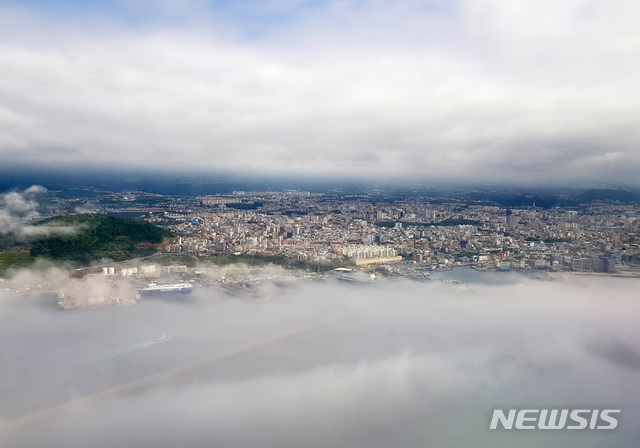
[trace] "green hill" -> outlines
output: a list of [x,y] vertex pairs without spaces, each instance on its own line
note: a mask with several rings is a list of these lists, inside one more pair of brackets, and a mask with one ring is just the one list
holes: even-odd
[[39,239],[31,244],[30,253],[33,258],[45,257],[57,260],[67,260],[85,264],[97,259],[108,258],[117,261],[148,255],[157,251],[158,245],[166,238],[173,236],[171,232],[157,227],[149,223],[129,220],[101,215],[83,214],[79,215],[59,216],[41,221],[35,225],[42,226],[68,228],[72,230],[69,235],[58,235]]

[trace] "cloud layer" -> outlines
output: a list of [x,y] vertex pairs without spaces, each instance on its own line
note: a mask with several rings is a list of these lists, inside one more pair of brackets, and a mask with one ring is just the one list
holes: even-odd
[[640,7],[621,0],[603,3],[575,0],[567,2],[486,0],[385,2],[365,0],[312,2],[290,1],[216,3],[215,7],[203,1],[121,2],[118,8],[72,11],[64,15],[48,10],[2,6],[0,42],[0,153],[5,161],[19,165],[130,167],[201,171],[227,169],[253,172],[359,176],[414,176],[419,178],[482,181],[569,182],[576,181],[636,183],[640,160],[638,127],[640,36],[636,25]]
[[[0,301],[0,335],[8,348],[2,352],[2,389],[0,439],[6,447],[67,446],[71,443],[86,446],[220,446],[387,447],[391,446],[570,447],[633,446],[638,441],[640,345],[635,281],[571,277],[559,282],[537,282],[511,277],[517,281],[502,285],[478,285],[472,289],[437,283],[392,282],[365,289],[326,283],[289,289],[275,300],[255,303],[203,291],[193,303],[142,302],[134,307],[96,309],[92,312],[56,312],[48,308]],[[613,431],[489,431],[492,409],[555,409],[622,409],[619,427]]]

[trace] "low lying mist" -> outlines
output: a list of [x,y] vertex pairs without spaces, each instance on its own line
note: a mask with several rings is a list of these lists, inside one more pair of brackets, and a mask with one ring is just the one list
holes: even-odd
[[41,219],[60,213],[61,209],[57,203],[51,201],[51,194],[44,186],[34,185],[24,190],[15,190],[0,194],[0,249],[10,249],[16,244],[54,236],[68,236],[77,234],[82,228],[77,227],[45,224],[36,226],[31,224]]
[[[19,301],[0,287],[0,446],[9,447],[125,446],[130,447],[511,447],[635,447],[640,439],[640,303],[637,298],[638,281],[602,277],[570,276],[560,281],[537,281],[523,278],[501,285],[459,285],[436,282],[389,281],[371,285],[345,285],[330,281],[302,283],[276,289],[270,300],[249,300],[204,287],[194,292],[187,303],[145,298],[135,305],[60,311],[52,304]],[[493,409],[621,409],[618,428],[610,431],[531,430],[525,431],[488,430]]]

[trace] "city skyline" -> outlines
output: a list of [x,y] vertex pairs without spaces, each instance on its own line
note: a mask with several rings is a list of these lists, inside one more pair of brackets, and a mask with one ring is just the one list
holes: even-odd
[[620,1],[599,4],[579,0],[563,4],[472,0],[453,2],[302,1],[236,2],[174,1],[56,2],[3,2],[0,6],[0,69],[3,79],[0,96],[0,155],[5,169],[47,168],[51,170],[132,170],[205,174],[213,171],[265,176],[289,175],[354,179],[427,179],[432,182],[543,184],[636,185],[640,159],[637,118],[640,114],[640,90],[637,77],[640,35],[634,26],[640,7]]

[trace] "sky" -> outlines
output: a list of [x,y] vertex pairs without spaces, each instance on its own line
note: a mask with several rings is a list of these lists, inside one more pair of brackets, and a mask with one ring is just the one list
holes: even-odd
[[133,169],[197,173],[222,172],[358,179],[396,178],[487,183],[640,185],[640,77],[640,4],[629,0],[534,0],[396,0],[321,0],[209,1],[205,0],[5,1],[0,1],[0,156],[3,167],[17,170],[36,167],[54,169]]
[[[5,448],[110,447],[355,447],[541,447],[567,448],[636,447],[640,432],[637,422],[640,415],[640,331],[636,281],[628,279],[574,276],[558,281],[536,281],[503,272],[499,283],[454,285],[437,282],[384,281],[372,288],[326,282],[279,289],[271,285],[270,299],[261,301],[225,296],[213,289],[195,291],[186,303],[150,299],[131,306],[65,311],[56,309],[54,300],[9,301],[11,292],[0,287],[0,334],[4,347],[0,354],[0,443]],[[489,430],[493,409],[619,409],[618,426],[612,430]],[[21,271],[12,278],[18,288],[56,279],[68,286],[85,281],[90,294],[102,295],[110,283],[103,277],[69,279],[66,272],[53,268],[47,271]],[[214,277],[216,268],[202,268]],[[231,275],[219,267],[216,275]]]

